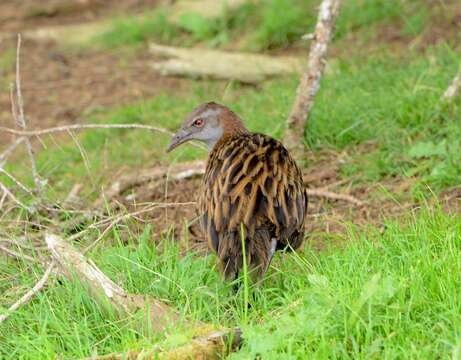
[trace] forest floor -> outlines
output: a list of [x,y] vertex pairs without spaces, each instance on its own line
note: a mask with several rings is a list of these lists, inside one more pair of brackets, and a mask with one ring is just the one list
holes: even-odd
[[[184,314],[219,325],[243,327],[244,345],[232,358],[302,358],[307,353],[316,358],[368,358],[372,356],[396,358],[428,358],[451,356],[458,359],[461,351],[459,285],[461,234],[461,135],[459,98],[449,105],[440,103],[440,97],[458,70],[461,49],[461,7],[457,1],[353,1],[343,7],[322,85],[306,130],[306,154],[300,161],[307,186],[353,196],[364,204],[312,196],[307,219],[307,242],[301,253],[277,255],[264,285],[251,290],[255,296],[248,312],[241,290],[236,294],[219,277],[213,256],[208,254],[200,232],[185,233],[184,226],[197,215],[193,205],[157,208],[115,225],[88,254],[111,278],[135,293],[148,293],[164,300]],[[263,132],[283,140],[284,123],[294,98],[298,76],[272,79],[255,87],[229,82],[164,77],[153,71],[147,45],[149,41],[197,47],[210,47],[306,57],[309,44],[298,39],[311,30],[316,19],[315,0],[297,0],[283,18],[279,16],[284,1],[274,0],[248,5],[223,19],[207,22],[187,18],[181,26],[165,24],[163,14],[167,2],[128,0],[114,2],[53,0],[31,1],[5,1],[0,4],[0,126],[13,127],[9,89],[15,78],[16,33],[50,27],[113,21],[110,31],[79,46],[23,36],[21,51],[21,76],[26,114],[30,129],[80,123],[118,124],[135,123],[158,126],[174,131],[188,112],[202,101],[216,100],[230,105],[245,121],[250,130]],[[39,174],[48,181],[43,196],[51,203],[62,203],[73,189],[79,188],[77,209],[87,209],[118,179],[148,170],[206,158],[206,153],[190,146],[169,155],[164,153],[169,136],[135,129],[87,130],[33,139]],[[102,314],[80,286],[57,279],[0,327],[0,358],[76,358],[146,347],[165,342],[165,334],[142,334]],[[188,180],[155,179],[130,188],[114,197],[110,215],[129,213],[157,203],[188,203],[194,200],[201,179],[197,176]],[[40,266],[0,256],[0,310],[4,310],[44,272]],[[0,238],[11,239],[31,230],[12,221],[19,215],[2,203]],[[32,189],[33,183],[25,151],[19,150],[4,167]],[[102,232],[98,230],[75,244],[82,248],[92,243]],[[0,152],[14,140],[13,136],[0,132]],[[175,343],[184,341],[180,328],[170,330]],[[0,180],[14,189],[15,184],[1,174]],[[19,196],[27,204],[27,193]]]

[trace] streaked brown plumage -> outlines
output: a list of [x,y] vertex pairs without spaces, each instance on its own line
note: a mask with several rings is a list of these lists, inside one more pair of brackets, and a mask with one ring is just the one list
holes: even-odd
[[248,132],[237,115],[224,106],[212,102],[201,105],[191,113],[178,133],[173,139],[170,150],[180,144],[191,139],[201,140],[208,144],[210,151],[199,197],[199,210],[202,215],[201,224],[210,246],[218,255],[226,278],[232,279],[237,276],[243,265],[241,234],[243,230],[248,264],[257,276],[264,276],[275,250],[289,247],[296,249],[302,244],[304,234],[303,229],[307,203],[307,197],[303,184],[301,172],[290,154],[280,142],[266,135]]

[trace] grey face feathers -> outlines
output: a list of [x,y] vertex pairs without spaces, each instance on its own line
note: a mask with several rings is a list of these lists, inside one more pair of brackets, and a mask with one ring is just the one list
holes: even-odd
[[167,152],[188,141],[193,140],[203,141],[208,147],[211,150],[218,141],[224,136],[239,131],[247,132],[242,122],[231,110],[224,106],[213,102],[209,102],[199,106],[189,114],[178,132],[174,135],[168,148]]

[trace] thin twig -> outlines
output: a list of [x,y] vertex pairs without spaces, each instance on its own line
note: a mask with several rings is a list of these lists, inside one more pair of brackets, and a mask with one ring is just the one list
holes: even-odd
[[25,210],[30,213],[33,213],[33,209],[29,207],[24,204],[18,199],[16,197],[4,184],[0,182],[0,189],[2,189],[5,194],[6,192],[7,196],[9,196],[12,201]]
[[0,167],[0,173],[3,173],[21,189],[29,195],[32,196],[34,196],[31,190],[27,188],[27,187],[11,174],[4,169]]
[[[6,127],[0,126],[0,131],[8,133],[27,137],[38,136],[46,135],[58,132],[66,132],[70,130],[95,129],[141,129],[150,131],[163,133],[170,136],[174,134],[166,129],[159,127],[141,124],[131,123],[133,124],[127,123],[129,124],[77,124],[67,125],[43,129],[33,130],[19,130]],[[206,150],[208,149],[200,143],[196,142],[191,142],[191,146],[192,145],[201,149]]]
[[22,240],[21,241],[9,238],[10,237],[3,237],[5,238],[0,238],[0,243],[6,243],[14,246],[18,248],[31,250],[34,251],[40,248],[36,246],[35,245],[31,245],[23,243],[23,241],[26,241],[25,237],[21,237],[17,238]]
[[6,198],[8,196],[6,192],[2,189],[2,195],[0,199],[0,210],[2,209]]
[[360,206],[364,205],[364,202],[350,195],[344,194],[335,193],[327,190],[321,189],[306,189],[307,194],[314,197],[319,197],[331,199],[336,200],[341,200],[349,202],[354,204],[358,206]]
[[23,261],[23,260],[27,260],[31,262],[35,262],[36,260],[33,258],[25,254],[20,253],[13,250],[0,244],[0,250],[10,256]]
[[43,129],[33,130],[19,130],[13,129],[6,127],[0,127],[0,131],[1,131],[17,135],[28,136],[26,137],[36,136],[40,136],[58,132],[66,132],[70,130],[91,129],[143,129],[151,131],[154,131],[170,135],[174,134],[168,130],[158,127],[148,125],[140,124],[73,124],[71,125],[67,125]]
[[0,155],[0,168],[2,168],[8,158],[19,145],[27,139],[24,137],[19,137],[1,154]]
[[[24,106],[22,94],[21,89],[20,66],[21,35],[18,34],[17,46],[16,61],[16,88],[17,104],[19,109],[19,113],[15,110],[15,106],[14,99],[12,99],[12,108],[13,116],[15,120],[18,125],[23,131],[27,130],[27,126],[25,117],[24,112]],[[26,143],[27,151],[30,159],[32,172],[35,184],[35,189],[37,194],[40,195],[42,188],[42,183],[38,173],[35,159],[32,146],[30,139],[26,138]]]
[[78,149],[82,158],[87,174],[93,188],[94,189],[96,188],[94,180],[92,174],[91,176],[91,171],[89,162],[87,154],[85,150],[78,139],[73,131],[69,130],[68,129],[68,133],[71,138],[74,142]]
[[196,202],[182,202],[178,203],[154,203],[147,207],[137,211],[112,217],[107,218],[95,223],[91,224],[88,228],[93,228],[112,222],[117,223],[126,219],[145,213],[157,208],[177,207],[180,206],[189,206],[196,205]]
[[82,253],[85,254],[96,246],[105,236],[116,224],[119,221],[114,221],[110,223],[99,236],[97,239],[85,248],[83,249]]
[[45,285],[49,277],[55,266],[55,262],[56,261],[52,260],[49,265],[41,279],[36,283],[36,285],[10,307],[4,315],[0,315],[0,324],[4,321],[15,311],[21,306],[29,302]]
[[444,93],[442,97],[443,100],[447,102],[451,102],[456,95],[458,94],[461,87],[461,63],[457,74],[452,81],[449,86]]

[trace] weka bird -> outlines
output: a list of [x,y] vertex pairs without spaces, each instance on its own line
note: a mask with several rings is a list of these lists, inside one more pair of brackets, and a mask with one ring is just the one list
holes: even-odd
[[210,248],[217,253],[226,279],[235,279],[243,265],[242,234],[244,234],[247,263],[254,274],[260,278],[265,274],[276,249],[297,248],[302,244],[304,234],[303,229],[307,205],[307,197],[303,184],[301,172],[294,160],[285,147],[278,141],[264,134],[250,133],[236,114],[226,107],[212,101],[198,106],[187,118],[180,129],[174,136],[168,148],[168,152],[190,140],[198,140],[206,143],[210,151],[199,197],[199,208],[201,216],[201,226],[207,238]]

